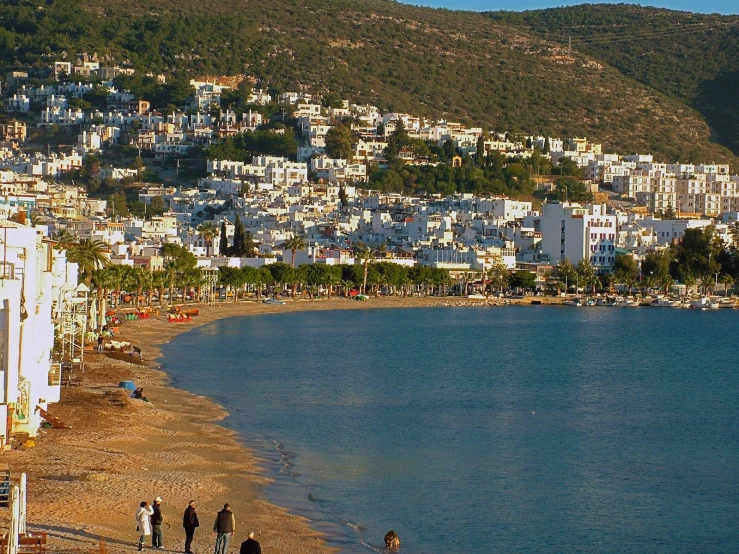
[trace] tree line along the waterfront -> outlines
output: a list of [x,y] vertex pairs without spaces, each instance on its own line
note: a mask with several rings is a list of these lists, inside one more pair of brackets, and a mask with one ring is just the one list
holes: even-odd
[[[296,252],[305,249],[304,239],[297,234],[283,243],[284,252],[290,251],[292,263],[274,262],[259,266],[219,267],[218,286],[227,291],[236,300],[248,294],[257,296],[281,294],[320,296],[347,295],[352,291],[368,294],[466,294],[472,287],[483,292],[538,289],[556,293],[575,290],[611,290],[615,287],[668,290],[676,283],[705,289],[713,284],[735,285],[739,272],[739,222],[731,225],[731,244],[727,249],[713,226],[702,229],[687,229],[680,243],[649,254],[639,264],[631,254],[617,254],[612,274],[599,275],[587,259],[574,265],[567,259],[561,260],[545,281],[537,281],[535,273],[524,270],[510,270],[501,261],[485,267],[485,272],[472,270],[456,272],[454,280],[446,269],[420,265],[405,265],[383,260],[387,253],[385,244],[373,247],[360,243],[353,246],[356,264],[294,264]],[[79,264],[80,277],[101,299],[112,294],[118,304],[124,295],[134,304],[181,300],[201,300],[206,281],[194,255],[181,245],[166,242],[160,249],[163,265],[162,269],[151,271],[142,267],[112,264],[106,254],[107,246],[100,241],[76,240],[63,230],[54,236],[58,248],[66,249],[68,260]],[[201,236],[212,243],[217,235],[215,225],[200,227]],[[226,249],[239,257],[245,247],[236,239],[236,250],[232,247]]]

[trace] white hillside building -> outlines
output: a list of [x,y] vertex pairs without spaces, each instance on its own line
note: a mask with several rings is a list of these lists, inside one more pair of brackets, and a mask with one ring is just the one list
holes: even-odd
[[599,274],[610,271],[615,260],[616,229],[617,223],[615,215],[606,215],[605,206],[597,204],[581,206],[577,204],[561,203],[544,204],[544,210],[539,222],[542,235],[542,254],[547,255],[553,263],[567,258],[575,265],[584,259],[588,259]]
[[51,242],[44,239],[37,229],[6,221],[0,221],[0,238],[4,244],[0,252],[0,350],[0,438],[5,446],[14,433],[24,432],[36,437],[41,420],[38,408],[46,410],[50,404],[60,400],[60,385],[59,372],[52,369],[51,357],[54,344],[54,323],[51,313],[58,313],[63,295],[76,294],[77,280],[77,264],[67,264],[65,254],[54,250]]

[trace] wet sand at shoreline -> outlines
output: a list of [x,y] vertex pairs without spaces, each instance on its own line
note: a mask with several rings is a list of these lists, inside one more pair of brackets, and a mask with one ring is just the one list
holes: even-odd
[[[288,301],[284,306],[245,302],[193,307],[201,310],[191,323],[168,323],[165,315],[146,320],[123,321],[117,339],[131,342],[143,349],[144,363],[127,354],[86,353],[86,370],[81,386],[62,389],[62,402],[50,406],[50,412],[73,427],[67,430],[42,429],[33,449],[6,451],[3,461],[17,477],[24,470],[28,475],[28,530],[49,533],[49,552],[61,553],[97,552],[102,540],[107,552],[128,552],[136,550],[137,537],[133,515],[141,500],[151,501],[157,495],[163,497],[165,551],[183,552],[182,514],[190,499],[197,501],[201,527],[196,531],[193,552],[212,552],[214,541],[211,531],[216,512],[229,501],[237,519],[237,529],[230,550],[236,552],[250,530],[255,531],[264,551],[295,553],[334,553],[321,535],[310,528],[308,521],[264,501],[259,491],[269,482],[254,456],[235,433],[218,425],[227,414],[215,401],[171,387],[167,376],[154,361],[160,355],[159,346],[193,328],[226,317],[298,311],[453,306],[486,306],[495,301],[454,298],[403,298],[393,297],[357,302],[344,299]],[[132,399],[116,385],[123,380],[134,380],[137,386],[143,386],[150,403]]]

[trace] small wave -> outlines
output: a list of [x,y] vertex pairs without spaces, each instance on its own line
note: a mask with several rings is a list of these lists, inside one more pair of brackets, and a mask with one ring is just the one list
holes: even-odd
[[326,500],[321,498],[314,495],[312,491],[309,491],[307,495],[307,499],[311,502],[319,504],[323,504],[327,501]]
[[382,553],[386,552],[386,548],[370,544],[360,539],[359,544],[362,546],[374,552]]
[[360,524],[346,520],[342,520],[342,524],[343,523],[352,529],[357,532],[362,532],[366,530],[367,529]]

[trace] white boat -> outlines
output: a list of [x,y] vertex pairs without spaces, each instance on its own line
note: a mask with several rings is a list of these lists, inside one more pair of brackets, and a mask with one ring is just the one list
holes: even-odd
[[638,302],[636,302],[631,298],[625,298],[618,295],[613,301],[612,306],[617,307],[631,307],[638,306]]
[[586,300],[584,304],[586,306],[596,306],[597,304],[596,300],[590,298]]
[[563,304],[569,306],[581,307],[583,305],[581,300],[579,298],[575,298],[573,299],[569,299],[564,301]]
[[266,304],[279,305],[284,305],[287,303],[284,301],[273,298],[267,298],[262,302]]
[[653,307],[678,307],[680,303],[679,301],[674,301],[664,297],[659,296],[653,300],[650,304]]
[[703,296],[698,299],[693,300],[691,303],[691,307],[697,309],[707,310],[712,309],[719,309],[719,302],[713,300],[709,297]]
[[612,302],[610,299],[606,298],[597,298],[596,301],[595,305],[598,306],[607,307],[611,307],[615,306],[615,298]]
[[719,308],[726,309],[732,309],[736,307],[736,303],[735,299],[731,298],[724,298],[719,301]]

